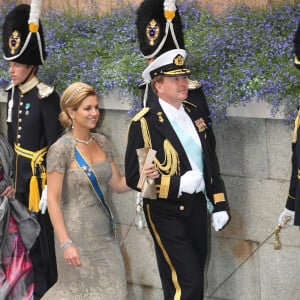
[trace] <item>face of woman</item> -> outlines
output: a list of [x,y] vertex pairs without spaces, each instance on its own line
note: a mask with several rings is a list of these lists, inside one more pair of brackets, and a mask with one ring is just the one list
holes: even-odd
[[97,97],[93,95],[91,95],[84,99],[81,104],[76,111],[73,112],[73,122],[74,128],[78,129],[82,128],[91,129],[95,128],[99,118],[99,114],[98,101]]

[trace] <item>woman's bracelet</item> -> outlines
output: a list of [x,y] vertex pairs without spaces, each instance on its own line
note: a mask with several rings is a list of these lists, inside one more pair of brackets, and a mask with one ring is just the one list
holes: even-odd
[[65,242],[61,244],[60,243],[60,247],[63,251],[64,250],[71,246],[72,245],[73,245],[72,239],[71,241],[70,239]]

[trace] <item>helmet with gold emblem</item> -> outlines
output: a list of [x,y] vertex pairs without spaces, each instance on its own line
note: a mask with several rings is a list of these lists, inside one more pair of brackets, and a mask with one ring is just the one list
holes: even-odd
[[185,49],[184,42],[181,19],[179,13],[175,0],[144,0],[139,7],[136,14],[136,23],[137,35],[140,49],[145,58],[154,58],[159,56],[167,51],[174,49]]
[[47,55],[45,49],[44,37],[42,25],[39,20],[39,18],[41,11],[41,0],[32,0],[31,5],[23,4],[18,5],[7,14],[4,21],[2,29],[2,35],[4,58],[5,60],[30,65],[42,65]]

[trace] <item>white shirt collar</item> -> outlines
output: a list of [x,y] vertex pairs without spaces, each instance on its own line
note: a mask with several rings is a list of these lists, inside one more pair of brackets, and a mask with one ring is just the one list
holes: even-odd
[[178,109],[172,105],[163,100],[159,98],[159,102],[164,112],[167,116],[168,117],[170,117],[176,120],[178,118],[181,116],[185,116],[186,114],[186,113],[182,104],[181,105]]

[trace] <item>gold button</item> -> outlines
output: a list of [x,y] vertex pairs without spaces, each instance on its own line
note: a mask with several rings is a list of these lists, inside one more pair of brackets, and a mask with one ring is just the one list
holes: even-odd
[[178,208],[182,211],[185,209],[183,205],[182,205]]

